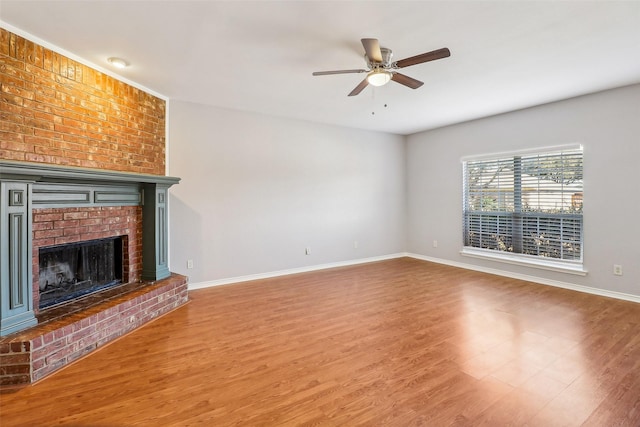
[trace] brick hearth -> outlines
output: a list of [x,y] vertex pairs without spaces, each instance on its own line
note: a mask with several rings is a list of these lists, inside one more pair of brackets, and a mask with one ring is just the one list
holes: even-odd
[[27,330],[0,338],[0,386],[19,386],[37,381],[142,325],[174,309],[187,302],[187,278],[173,273],[169,278],[152,283],[131,283],[91,295],[80,302],[45,311],[37,317],[40,324]]

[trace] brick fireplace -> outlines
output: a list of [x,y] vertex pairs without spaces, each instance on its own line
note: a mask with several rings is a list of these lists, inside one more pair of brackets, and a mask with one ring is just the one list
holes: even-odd
[[[168,187],[178,182],[178,178],[124,173],[5,161],[0,160],[0,244],[3,249],[0,258],[0,315],[0,386],[27,384],[40,379],[114,339],[187,302],[187,281],[185,277],[170,273],[168,269],[167,214]],[[40,249],[114,237],[124,242],[121,249],[122,284],[38,311],[40,295]]]
[[[0,213],[0,386],[27,384],[38,380],[139,326],[187,302],[187,279],[168,270],[167,211],[168,189],[179,182],[178,178],[165,176],[165,101],[0,27]],[[41,248],[113,237],[122,238],[122,283],[75,300],[40,309],[39,254]]]

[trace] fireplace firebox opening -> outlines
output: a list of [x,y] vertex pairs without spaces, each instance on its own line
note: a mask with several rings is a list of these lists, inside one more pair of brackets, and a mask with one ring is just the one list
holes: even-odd
[[124,275],[123,262],[123,236],[79,242],[39,248],[39,309],[41,310],[71,301],[122,283]]

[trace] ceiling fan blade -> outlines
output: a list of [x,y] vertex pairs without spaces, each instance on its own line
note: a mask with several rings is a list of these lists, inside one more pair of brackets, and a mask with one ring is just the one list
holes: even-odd
[[325,71],[321,71],[313,72],[312,75],[315,76],[328,75],[341,74],[356,73],[360,73],[367,72],[367,70],[361,69],[353,69],[349,70],[345,70]]
[[391,79],[392,80],[396,82],[406,86],[413,89],[416,89],[423,85],[424,83],[420,81],[400,73],[394,73]]
[[364,88],[368,86],[368,82],[366,78],[347,95],[349,96],[354,96],[359,94]]
[[448,48],[443,48],[418,55],[398,61],[395,63],[398,68],[403,68],[409,66],[418,64],[434,60],[445,58],[450,56],[450,52]]
[[368,58],[374,62],[382,62],[383,60],[381,51],[378,40],[373,38],[364,38],[360,40],[362,43]]

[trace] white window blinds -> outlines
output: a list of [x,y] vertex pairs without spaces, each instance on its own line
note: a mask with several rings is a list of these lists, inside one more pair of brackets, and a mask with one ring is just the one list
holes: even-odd
[[582,263],[583,242],[582,227],[583,189],[583,158],[582,147],[574,147],[534,153],[515,154],[463,161],[464,185],[464,246],[469,247],[539,257],[574,263]]

